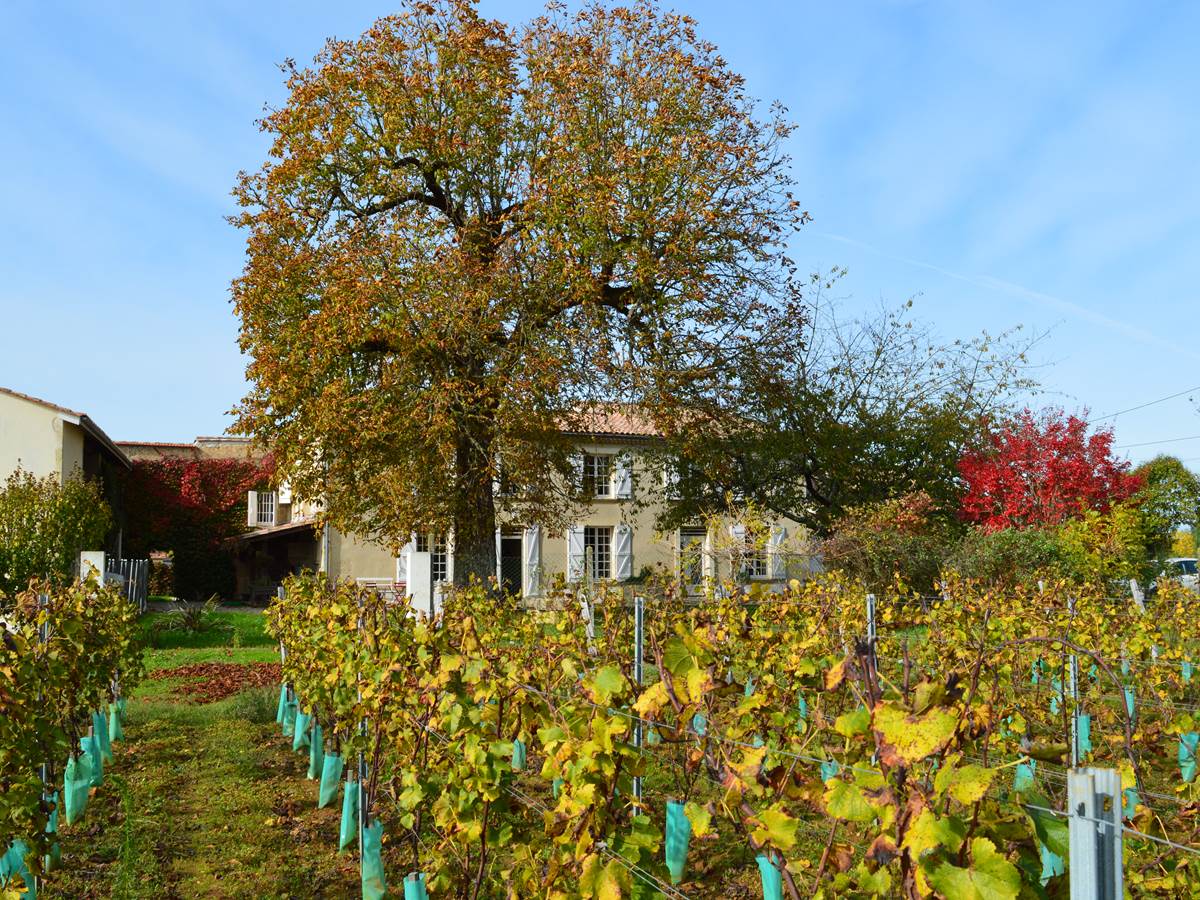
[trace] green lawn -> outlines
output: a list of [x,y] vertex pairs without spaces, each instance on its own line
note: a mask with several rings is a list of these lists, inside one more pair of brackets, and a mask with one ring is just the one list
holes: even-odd
[[[84,821],[62,829],[63,867],[45,883],[41,896],[68,898],[172,898],[359,897],[357,857],[336,853],[338,809],[316,810],[316,783],[306,779],[307,756],[290,751],[274,721],[278,688],[251,689],[216,703],[199,705],[171,695],[179,680],[147,680],[130,695],[124,743],[114,744],[115,762],[106,769],[104,785],[95,790]],[[212,615],[212,627],[200,634],[157,630],[154,624],[170,614],[151,613],[144,621],[145,634],[154,636],[154,647],[147,652],[148,669],[163,669],[196,662],[278,661],[276,645],[264,631],[261,613],[223,612]]]

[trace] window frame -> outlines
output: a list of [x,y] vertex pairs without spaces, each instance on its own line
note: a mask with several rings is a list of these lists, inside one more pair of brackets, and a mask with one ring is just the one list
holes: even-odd
[[256,497],[255,522],[260,527],[270,527],[276,524],[278,512],[277,493],[273,491],[258,491]]
[[[708,536],[708,529],[702,526],[681,526],[678,531],[679,577],[682,584],[687,588],[698,587],[704,584],[704,551]],[[696,577],[691,579],[689,569],[693,569]]]
[[[598,526],[584,525],[583,531],[584,566],[586,572],[594,581],[612,580],[613,562],[613,533],[614,529],[610,526]],[[592,548],[590,572],[588,570],[588,548]],[[600,565],[603,558],[604,566]]]
[[[582,490],[585,496],[597,499],[613,499],[615,493],[613,488],[614,454],[608,453],[594,453],[584,452],[582,456],[581,474]],[[603,473],[600,472],[600,463],[603,459]]]

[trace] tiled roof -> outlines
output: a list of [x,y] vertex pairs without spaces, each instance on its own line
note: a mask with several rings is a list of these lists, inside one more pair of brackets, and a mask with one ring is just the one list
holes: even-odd
[[118,446],[139,447],[160,447],[183,448],[192,448],[195,444],[189,443],[150,441],[117,441]]
[[7,395],[43,406],[78,418],[83,416],[83,413],[61,406],[39,398],[16,391],[8,388],[0,387],[0,392]]
[[599,403],[580,409],[571,420],[564,424],[564,432],[572,434],[607,435],[637,437],[660,437],[661,433],[650,419],[633,404]]
[[0,387],[0,393],[53,410],[76,419],[76,423],[100,443],[127,468],[131,468],[132,464],[128,458],[104,431],[87,414],[29,395],[8,388]]

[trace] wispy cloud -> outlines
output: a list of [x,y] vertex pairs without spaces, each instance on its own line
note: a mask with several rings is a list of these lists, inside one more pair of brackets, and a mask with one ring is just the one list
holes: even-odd
[[1200,354],[1188,346],[1166,339],[1142,326],[1095,311],[1080,303],[985,274],[967,274],[900,254],[891,253],[859,240],[838,234],[826,232],[811,232],[816,236],[859,248],[886,259],[933,272],[945,277],[985,290],[1000,293],[1053,309],[1067,316],[1084,321],[1120,336],[1145,345],[1167,350],[1200,361]]

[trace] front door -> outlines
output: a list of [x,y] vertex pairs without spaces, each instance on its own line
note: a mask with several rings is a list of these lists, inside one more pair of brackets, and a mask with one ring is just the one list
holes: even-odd
[[502,534],[500,550],[501,554],[500,563],[500,572],[501,588],[505,594],[520,594],[522,589],[522,565],[523,561],[522,552],[523,543],[521,534]]

